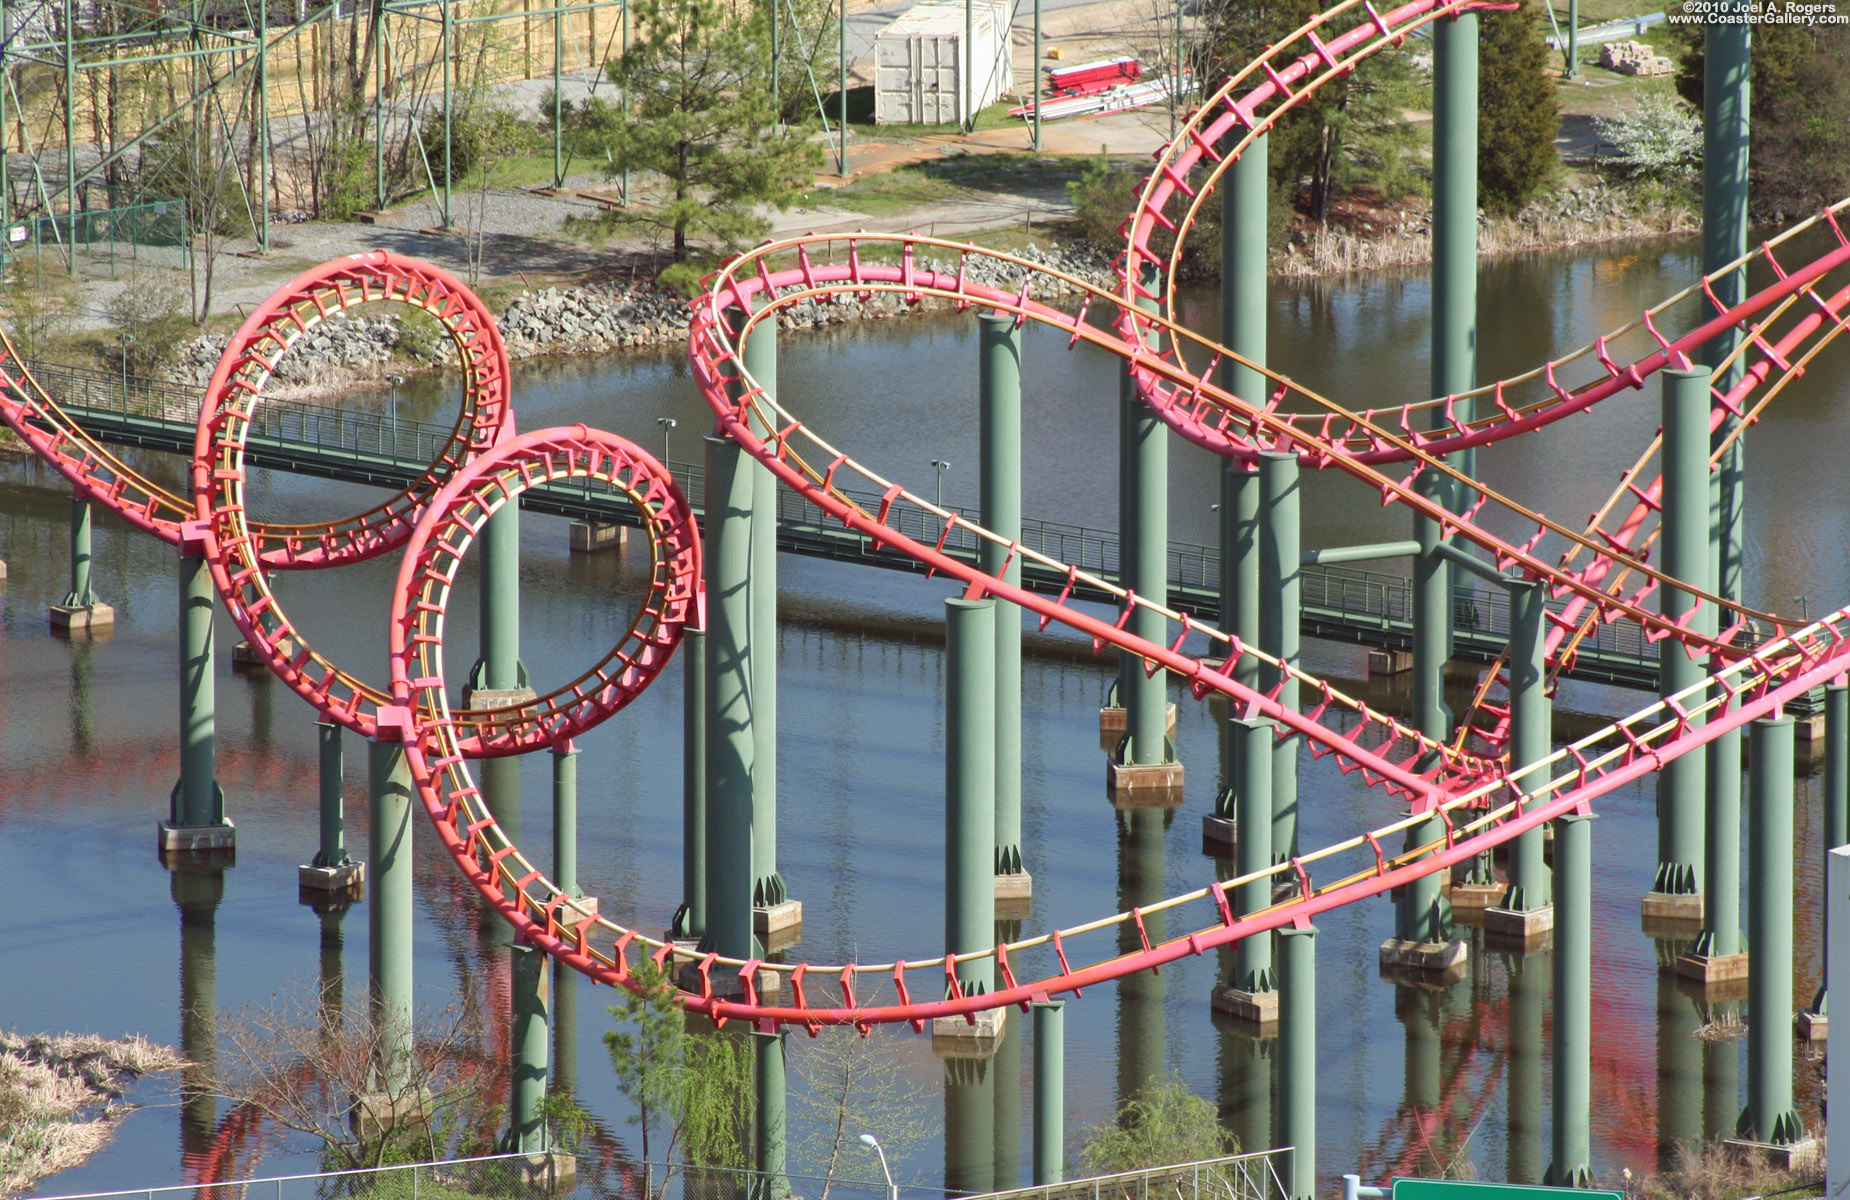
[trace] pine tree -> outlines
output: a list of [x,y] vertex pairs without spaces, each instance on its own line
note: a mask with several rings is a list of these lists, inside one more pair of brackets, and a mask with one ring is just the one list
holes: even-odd
[[607,71],[630,107],[626,115],[599,100],[588,101],[572,114],[574,150],[608,163],[608,172],[650,173],[660,178],[662,195],[612,215],[614,222],[652,225],[671,235],[675,263],[687,261],[692,240],[710,240],[732,250],[762,236],[770,227],[760,208],[785,208],[796,198],[821,160],[820,150],[805,140],[775,134],[776,104],[771,94],[768,9],[761,5],[728,6],[717,0],[636,0],[631,26],[641,33]]
[[1479,116],[1478,155],[1480,202],[1487,209],[1509,213],[1517,211],[1553,177],[1559,161],[1555,146],[1560,116],[1555,84],[1544,72],[1547,54],[1541,35],[1533,0],[1523,0],[1514,11],[1486,11],[1480,15]]

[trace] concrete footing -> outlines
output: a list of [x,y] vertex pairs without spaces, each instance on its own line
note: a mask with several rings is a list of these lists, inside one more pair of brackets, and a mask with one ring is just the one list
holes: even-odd
[[[1114,750],[1128,731],[1128,721],[1127,710],[1122,707],[1102,707],[1099,711],[1099,728],[1102,749]],[[1165,717],[1165,735],[1173,735],[1176,727],[1178,711],[1175,702],[1166,704]]]
[[1490,883],[1454,882],[1450,891],[1450,903],[1454,918],[1467,923],[1480,923],[1486,911],[1499,905],[1507,893],[1508,885],[1502,882]]
[[1794,1019],[1795,1036],[1800,1040],[1816,1043],[1822,1042],[1827,1038],[1829,1023],[1828,1015],[1809,1009],[1798,1012]]
[[800,942],[803,919],[803,904],[796,900],[787,900],[777,905],[753,908],[753,931],[762,943],[766,953],[774,953]]
[[365,861],[354,860],[336,867],[322,867],[306,864],[298,866],[298,881],[300,889],[321,892],[336,892],[357,890],[363,887],[365,879]]
[[1369,677],[1401,675],[1410,672],[1414,666],[1414,656],[1410,650],[1389,648],[1370,648],[1367,655],[1367,668]]
[[1202,833],[1203,853],[1218,857],[1234,858],[1237,848],[1237,824],[1234,818],[1209,815],[1202,817]]
[[[234,670],[250,669],[268,669],[268,661],[246,640],[240,640],[234,644],[231,654],[232,666]],[[298,648],[292,638],[282,638],[277,644],[278,653],[282,658],[293,659]]]
[[1450,983],[1455,974],[1462,976],[1468,954],[1468,945],[1460,939],[1439,943],[1416,942],[1390,938],[1381,943],[1379,950],[1379,969],[1382,978],[1394,983],[1418,986]]
[[934,1018],[931,1023],[932,1051],[942,1057],[992,1057],[996,1052],[1004,1035],[1008,1011],[1005,1007],[974,1014],[974,1024],[963,1016]]
[[1216,986],[1211,994],[1211,1009],[1236,1021],[1255,1028],[1262,1033],[1276,1033],[1279,1016],[1279,994],[1276,990],[1253,992],[1225,986]]
[[624,524],[587,521],[571,521],[569,528],[569,548],[572,553],[590,553],[614,550],[620,551],[626,549],[630,534],[630,528]]
[[521,707],[537,699],[537,692],[531,688],[514,688],[510,689],[465,689],[462,695],[462,708],[483,711]]
[[1745,982],[1749,976],[1749,955],[1743,954],[1710,956],[1687,953],[1678,956],[1675,965],[1676,976],[1704,985],[1705,990],[1714,985]]
[[1737,1138],[1725,1138],[1722,1143],[1729,1151],[1786,1172],[1816,1174],[1824,1169],[1824,1142],[1820,1138],[1806,1137],[1790,1143],[1766,1143]]
[[577,1180],[577,1160],[574,1155],[562,1153],[537,1153],[510,1160],[522,1183],[528,1186],[550,1186]]
[[[1483,911],[1483,926],[1488,936],[1502,942],[1506,947],[1525,953],[1538,951],[1552,943],[1555,913],[1552,906],[1521,910],[1492,906]],[[1456,912],[1458,892],[1454,889],[1453,904]]]
[[1119,807],[1174,807],[1182,802],[1184,774],[1183,764],[1178,761],[1158,764],[1124,764],[1108,761],[1106,783],[1108,793],[1113,804]]
[[1704,904],[1702,893],[1673,893],[1647,892],[1641,900],[1641,917],[1647,925],[1647,933],[1653,922],[1694,923],[1699,927],[1704,915]]
[[348,1123],[362,1139],[375,1137],[380,1133],[405,1126],[427,1124],[431,1116],[432,1098],[427,1090],[418,1089],[401,1094],[383,1093],[364,1093],[353,1096]]
[[997,874],[993,877],[994,885],[995,915],[998,920],[1024,920],[1031,912],[1033,892],[1033,875],[1025,870],[1012,873]]
[[54,631],[68,633],[93,632],[106,629],[112,629],[115,623],[115,613],[113,607],[105,603],[98,602],[88,605],[76,605],[54,604],[49,607],[50,626]]
[[235,825],[228,820],[224,824],[195,827],[176,826],[164,821],[159,822],[157,828],[157,849],[162,853],[206,853],[231,851],[235,849]]

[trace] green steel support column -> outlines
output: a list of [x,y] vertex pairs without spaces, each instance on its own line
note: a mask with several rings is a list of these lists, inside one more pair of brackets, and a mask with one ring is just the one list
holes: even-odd
[[546,985],[547,956],[532,946],[515,944],[509,947],[513,1019],[512,1025],[508,1145],[509,1152],[532,1154],[548,1150],[543,1109],[547,1088],[549,1038]]
[[[1823,799],[1823,878],[1829,878],[1830,850],[1850,842],[1850,684],[1841,679],[1825,686],[1825,765]],[[1828,957],[1830,945],[1830,906],[1827,901],[1820,915],[1821,936],[1818,961],[1822,964]],[[1814,1018],[1828,1017],[1828,985],[1822,981],[1807,1012]]]
[[182,840],[176,832],[163,832],[163,849],[199,849],[229,846],[230,823],[224,816],[224,795],[215,777],[215,703],[213,626],[216,597],[204,556],[183,547],[179,561],[180,636],[178,653],[180,678],[179,717],[181,776],[170,797],[170,829],[174,831],[213,828],[225,830],[219,839],[206,844],[195,838]]
[[1316,1134],[1317,1080],[1315,926],[1307,923],[1278,930],[1281,996],[1279,1081],[1281,1096],[1279,1143],[1293,1147],[1293,1177],[1287,1194],[1294,1200],[1311,1200],[1318,1195],[1316,1180],[1317,1141]]
[[[1260,136],[1230,167],[1220,185],[1222,226],[1221,254],[1220,343],[1250,362],[1262,366],[1266,363],[1268,302],[1267,272],[1268,140]],[[1262,373],[1228,359],[1221,362],[1218,383],[1244,399],[1258,400],[1267,390]]]
[[381,1045],[385,1059],[377,1065],[386,1080],[399,1081],[410,1051],[413,1005],[413,900],[412,785],[401,743],[369,741],[369,857],[368,861],[369,975],[373,1020],[382,1033]]
[[[1274,756],[1274,723],[1265,719],[1249,720],[1230,718],[1227,726],[1235,732],[1239,775],[1236,787],[1236,869],[1241,877],[1268,869],[1274,863],[1274,819],[1272,775],[1277,765]],[[1257,994],[1276,990],[1271,936],[1262,935],[1244,938],[1234,945],[1234,989]],[[1272,881],[1270,876],[1240,886],[1234,898],[1236,914],[1245,916],[1272,905]]]
[[552,1029],[551,1092],[572,1097],[576,1095],[577,1033],[577,1004],[576,989],[581,978],[575,970],[554,960],[550,976],[551,990],[549,1009]]
[[[1260,499],[1259,544],[1260,646],[1287,666],[1296,666],[1300,660],[1301,638],[1300,468],[1295,452],[1264,451],[1259,455]],[[1274,742],[1272,773],[1273,832],[1271,849],[1275,860],[1298,854],[1298,755],[1301,738],[1290,736]],[[1281,669],[1266,667],[1260,671],[1260,686],[1268,691],[1276,687],[1281,705],[1296,709],[1300,684]]]
[[578,749],[570,740],[552,747],[552,823],[554,882],[566,895],[578,896],[580,892],[577,879],[578,857],[577,830],[578,823],[577,772]]
[[487,520],[480,536],[480,656],[469,676],[470,692],[509,692],[529,688],[528,672],[520,657],[520,512],[516,502],[502,506]]
[[379,14],[370,24],[371,55],[374,65],[374,87],[375,183],[376,207],[383,210],[386,201],[384,177],[384,56],[382,52],[383,30],[383,14]]
[[[1662,566],[1669,575],[1706,591],[1712,586],[1708,555],[1708,461],[1709,371],[1705,369],[1666,370],[1662,385]],[[1702,810],[1705,791],[1705,757],[1689,753],[1667,764],[1657,776],[1658,863],[1651,889],[1654,897],[1699,897],[1684,903],[1689,917],[1701,916],[1705,846]],[[1696,685],[1708,674],[1705,663],[1667,642],[1660,656],[1660,695],[1669,696]],[[1682,617],[1695,607],[1695,600],[1682,589],[1666,588],[1661,601],[1666,616]],[[1713,610],[1698,613],[1692,620],[1705,623],[1707,633],[1715,630]],[[1646,900],[1647,915],[1654,915],[1652,901]]]
[[683,902],[673,919],[672,932],[677,939],[700,941],[704,935],[707,892],[707,755],[708,680],[706,630],[689,627],[683,630],[682,653],[684,657],[683,766]]
[[753,674],[751,660],[749,586],[753,487],[749,459],[731,440],[711,435],[706,439],[707,523],[706,585],[708,634],[706,650],[706,903],[702,949],[741,959],[754,956],[752,905],[753,767],[755,744],[751,716]]
[[78,95],[76,41],[78,26],[76,16],[77,6],[74,0],[64,0],[63,9],[64,117],[64,144],[66,175],[65,194],[68,214],[66,248],[69,274],[74,280],[78,274],[76,255],[77,241],[78,197],[73,184],[77,176],[75,140],[75,99]]
[[[1703,273],[1713,274],[1744,254],[1747,250],[1752,18],[1737,24],[1710,23],[1705,27],[1704,82]],[[1743,595],[1744,527],[1744,445],[1738,438],[1723,456],[1715,476],[1717,593],[1738,603]],[[1739,330],[1731,330],[1704,345],[1701,360],[1717,371],[1715,385],[1726,392],[1741,379],[1741,368],[1719,369],[1740,342]],[[1727,308],[1745,297],[1745,268],[1713,282],[1716,301]],[[1727,415],[1714,436],[1716,446],[1739,426],[1739,419]],[[1722,6],[1743,14],[1752,10],[1746,0],[1731,0]]]
[[1548,988],[1552,965],[1546,951],[1539,955],[1510,955],[1505,958],[1508,982],[1508,1077],[1506,1178],[1514,1184],[1540,1184],[1543,1176],[1543,1032],[1548,1005]]
[[[995,945],[994,855],[995,805],[995,600],[946,599],[947,655],[946,671],[945,944],[955,954],[988,949]],[[987,994],[995,989],[993,958],[957,964],[957,982],[964,994]]]
[[[1041,111],[1042,91],[1039,75],[1040,67],[1043,56],[1041,0],[1033,0],[1033,65],[1030,75],[1034,101],[1032,136],[1032,149],[1038,153],[1042,148],[1042,115]],[[0,107],[0,118],[4,117],[4,109]],[[4,148],[4,142],[0,140],[0,153]]]
[[1064,1063],[1063,1000],[1038,1000],[1031,1003],[1033,1043],[1033,1185],[1043,1186],[1064,1182],[1064,1128],[1063,1117],[1064,1095]]
[[553,28],[554,50],[552,70],[553,80],[552,146],[553,150],[553,188],[562,188],[564,183],[563,142],[563,113],[562,86],[563,64],[563,6],[555,2],[553,16]]
[[786,1104],[786,1035],[776,1030],[755,1029],[751,1034],[754,1053],[756,1098],[754,1109],[755,1151],[754,1166],[760,1174],[753,1188],[752,1200],[783,1200],[791,1194],[787,1172]]
[[1750,901],[1748,911],[1750,957],[1748,1056],[1748,1102],[1738,1129],[1742,1136],[1765,1142],[1788,1144],[1804,1137],[1803,1125],[1794,1107],[1791,1027],[1793,974],[1794,725],[1790,715],[1755,720],[1750,727],[1749,766]]
[[68,607],[88,607],[98,603],[92,584],[92,518],[90,502],[84,496],[73,496],[70,531],[70,573],[71,587],[62,604]]
[[1555,819],[1555,917],[1553,1035],[1554,1060],[1552,1158],[1546,1181],[1557,1186],[1591,1186],[1591,1049],[1594,1033],[1591,1020],[1592,900],[1591,815],[1574,815]]
[[[1122,585],[1153,604],[1166,607],[1168,592],[1168,428],[1138,395],[1127,366],[1120,374],[1120,564]],[[1126,734],[1112,759],[1122,766],[1153,766],[1175,762],[1167,740],[1167,680],[1164,672],[1147,675],[1143,659],[1121,651],[1118,672],[1118,699],[1126,711]],[[1129,631],[1150,641],[1163,642],[1165,623],[1157,612],[1141,606],[1130,616]],[[1152,268],[1143,273],[1143,286],[1153,294],[1160,286],[1160,275]],[[1151,308],[1154,300],[1138,300],[1139,307]]]
[[[1704,960],[1742,955],[1740,898],[1741,880],[1741,848],[1740,739],[1738,735],[1722,738],[1706,746],[1703,767],[1727,773],[1725,778],[1708,779],[1707,828],[1704,850],[1705,876],[1703,883],[1703,927],[1692,954]],[[1666,660],[1683,655],[1667,648]]]
[[[1472,390],[1476,386],[1478,68],[1478,15],[1467,13],[1438,22],[1434,28],[1433,320],[1431,358],[1431,389],[1433,396],[1448,396]],[[1469,450],[1453,463],[1468,475],[1473,471]],[[1458,418],[1470,420],[1469,410],[1454,410]],[[1442,412],[1434,413],[1437,420],[1447,419]]]
[[317,722],[319,761],[319,847],[311,865],[320,868],[341,868],[352,862],[344,844],[344,758],[341,726],[328,722]]
[[257,235],[260,253],[268,253],[270,246],[270,231],[271,193],[269,93],[267,0],[259,0],[258,13],[256,84],[256,129],[259,133],[258,198],[259,206]]
[[[980,502],[982,524],[1008,542],[1018,541],[1021,535],[1021,339],[1012,315],[987,313],[979,317]],[[1021,848],[1022,703],[1021,688],[1021,614],[1018,605],[998,601],[995,620],[996,674],[995,745],[996,875],[1024,875]],[[1020,585],[1020,558],[994,542],[982,542],[981,569],[1012,584]]]
[[[768,468],[749,457],[745,458],[751,478],[750,559],[747,587],[752,674],[750,716],[754,748],[752,771],[753,907],[770,910],[789,900],[777,863],[777,771],[778,763],[777,676],[777,529],[778,483]],[[778,368],[775,319],[767,319],[756,326],[742,347],[743,366],[772,398],[776,393]],[[754,429],[761,437],[773,432],[757,424]]]
[[[1505,584],[1510,600],[1511,643],[1508,661],[1511,707],[1510,753],[1512,769],[1544,759],[1552,751],[1552,704],[1547,692],[1545,672],[1544,586],[1538,581],[1522,580]],[[1510,850],[1508,891],[1500,908],[1526,912],[1551,906],[1551,877],[1545,861],[1545,831],[1539,827],[1518,836]],[[1524,791],[1535,792],[1547,782],[1539,772],[1523,781]]]
[[[1220,600],[1220,627],[1223,632],[1240,639],[1243,645],[1258,646],[1260,605],[1258,531],[1260,487],[1257,469],[1230,461],[1222,469],[1219,516],[1221,557]],[[1226,841],[1226,822],[1235,821],[1240,773],[1240,733],[1231,720],[1223,724],[1224,785],[1216,795],[1213,816],[1204,821],[1204,831],[1215,840]],[[1234,678],[1249,687],[1259,686],[1258,661],[1244,655],[1233,667]]]
[[[442,96],[443,174],[441,197],[441,227],[446,230],[451,228],[452,151],[453,147],[452,118],[452,6],[445,2],[441,7],[440,17],[443,66],[441,77]],[[482,568],[486,574],[488,564],[484,561]]]

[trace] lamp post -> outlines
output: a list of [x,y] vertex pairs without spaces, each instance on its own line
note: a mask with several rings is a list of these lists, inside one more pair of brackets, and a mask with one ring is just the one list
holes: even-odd
[[898,1200],[898,1187],[894,1182],[883,1150],[878,1141],[873,1135],[864,1133],[859,1136],[859,1142],[875,1150],[879,1157],[888,1188],[889,1200]]
[[943,508],[943,483],[944,475],[951,467],[950,460],[934,459],[929,462],[936,471],[936,495],[935,502],[937,507]]
[[1800,605],[1801,609],[1801,624],[1809,624],[1808,611],[1809,598],[1805,595],[1794,596],[1794,602]]
[[398,456],[398,417],[396,409],[396,390],[404,381],[404,376],[393,373],[383,376],[389,386],[388,418],[391,428],[391,455],[395,461]]
[[123,404],[125,411],[128,406],[129,388],[128,373],[130,349],[135,340],[133,333],[126,330],[119,330],[115,336],[120,348],[120,366]]
[[674,418],[665,416],[656,418],[656,423],[663,429],[664,443],[664,452],[662,462],[664,467],[668,467],[671,433],[678,423]]

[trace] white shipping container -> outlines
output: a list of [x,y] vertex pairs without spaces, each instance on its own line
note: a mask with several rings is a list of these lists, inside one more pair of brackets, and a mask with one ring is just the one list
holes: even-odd
[[972,111],[981,111],[1013,85],[1010,37],[1011,0],[921,0],[875,36],[875,123],[955,124],[965,122],[963,75],[967,6],[973,52],[969,56],[971,83],[969,99]]

